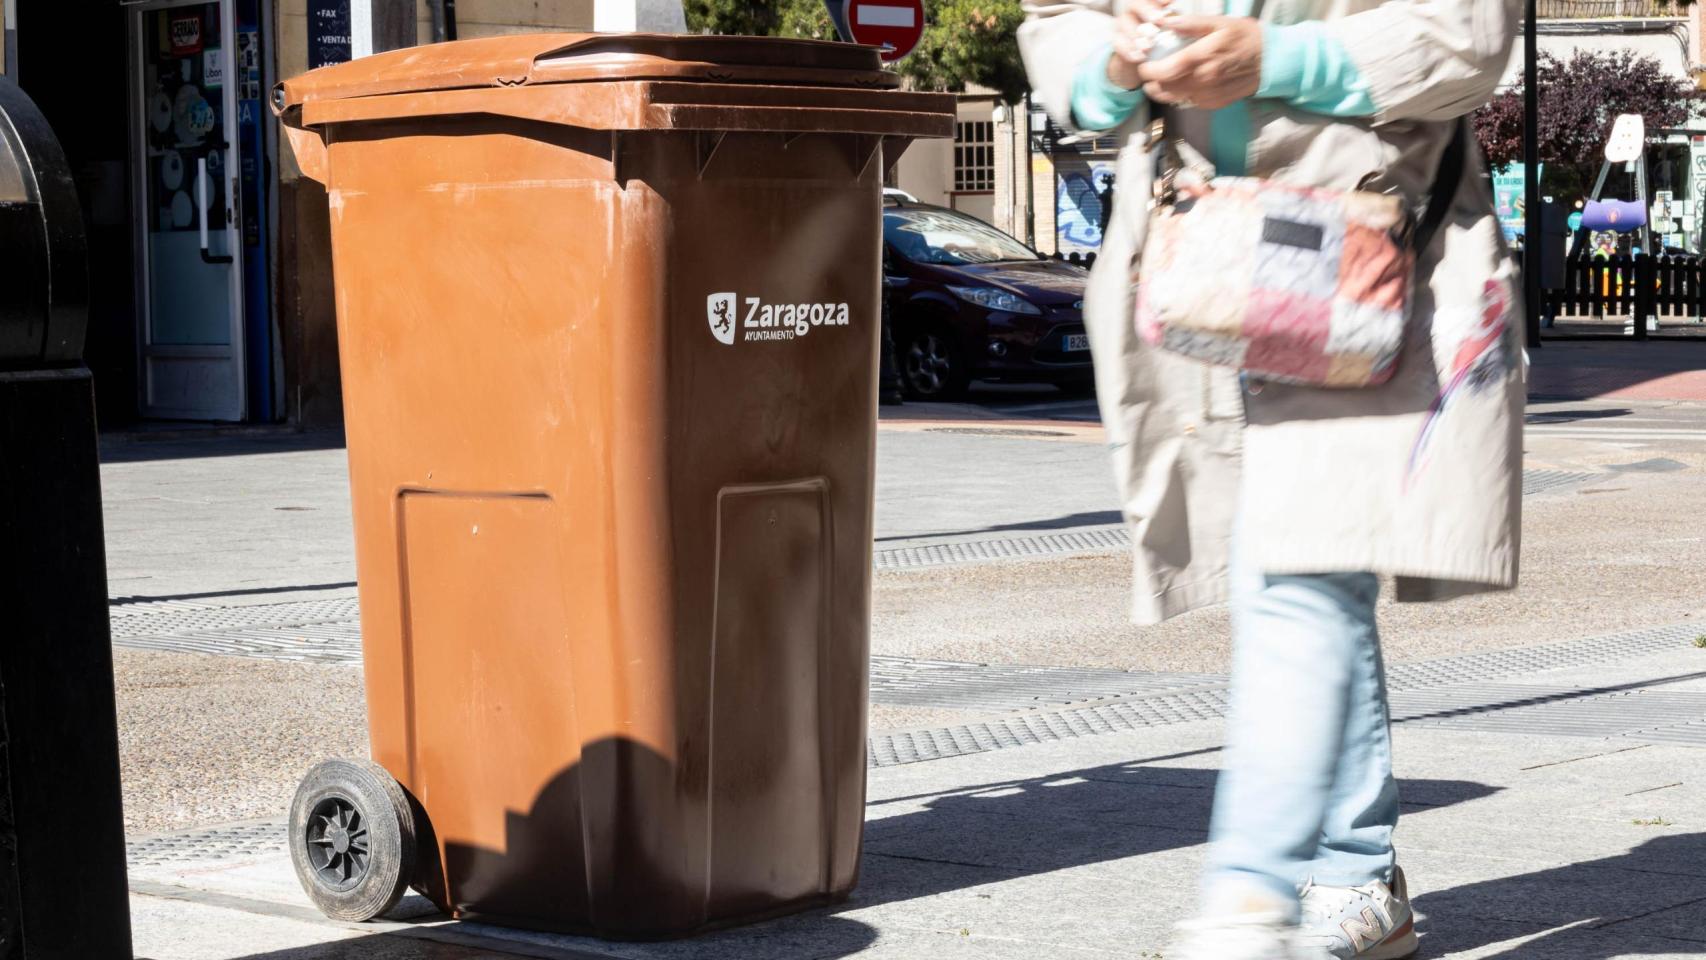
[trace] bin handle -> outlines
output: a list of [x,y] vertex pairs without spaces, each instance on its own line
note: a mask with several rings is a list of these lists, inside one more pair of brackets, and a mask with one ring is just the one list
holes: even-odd
[[233,255],[214,255],[210,252],[207,216],[207,166],[206,155],[197,158],[196,197],[201,260],[209,264],[227,264],[235,262]]
[[[324,142],[312,130],[323,125],[451,115],[496,115],[596,130],[675,130],[679,131],[860,134],[909,139],[953,136],[952,94],[914,93],[856,89],[794,88],[807,102],[783,103],[773,94],[753,102],[694,102],[704,84],[633,81],[608,84],[545,84],[505,88],[478,88],[314,101],[290,107],[280,115],[305,174],[324,183],[326,164]],[[936,99],[945,97],[950,109]]]

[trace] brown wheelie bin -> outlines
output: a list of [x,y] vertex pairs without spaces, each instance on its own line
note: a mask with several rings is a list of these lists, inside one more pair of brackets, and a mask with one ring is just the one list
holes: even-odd
[[467,41],[392,52],[313,72],[282,84],[274,99],[303,173],[325,185],[329,202],[373,763],[329,761],[309,773],[292,808],[292,853],[307,892],[327,914],[361,920],[387,910],[409,884],[458,917],[619,937],[666,937],[846,898],[856,881],[863,812],[882,173],[912,139],[952,133],[952,97],[899,91],[871,47],[754,38],[552,34]]

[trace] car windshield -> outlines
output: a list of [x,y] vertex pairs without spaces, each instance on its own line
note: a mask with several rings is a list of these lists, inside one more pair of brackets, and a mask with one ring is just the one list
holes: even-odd
[[980,221],[951,211],[932,209],[902,209],[885,211],[885,240],[903,257],[913,262],[954,265],[991,263],[1001,261],[1034,261],[1042,258],[1019,241]]

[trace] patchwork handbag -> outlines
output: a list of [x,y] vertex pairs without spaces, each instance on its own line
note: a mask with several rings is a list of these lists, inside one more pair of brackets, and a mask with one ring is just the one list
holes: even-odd
[[[1384,383],[1394,373],[1405,337],[1417,251],[1424,250],[1442,222],[1461,175],[1466,147],[1463,122],[1458,123],[1420,218],[1395,194],[1300,187],[1260,178],[1218,176],[1189,146],[1162,133],[1164,170],[1156,183],[1146,241],[1135,279],[1136,324],[1141,337],[1152,346],[1213,364],[1242,369],[1254,379],[1323,387],[1354,388]],[[1179,177],[1195,179],[1195,189],[1181,191]]]

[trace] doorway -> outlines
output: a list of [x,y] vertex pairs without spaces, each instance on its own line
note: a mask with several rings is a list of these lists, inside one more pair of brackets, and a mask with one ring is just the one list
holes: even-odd
[[240,173],[243,169],[237,125],[240,78],[232,0],[154,0],[129,6],[132,63],[133,219],[136,231],[141,407],[145,418],[239,421],[248,416],[248,373],[245,360],[243,240]]

